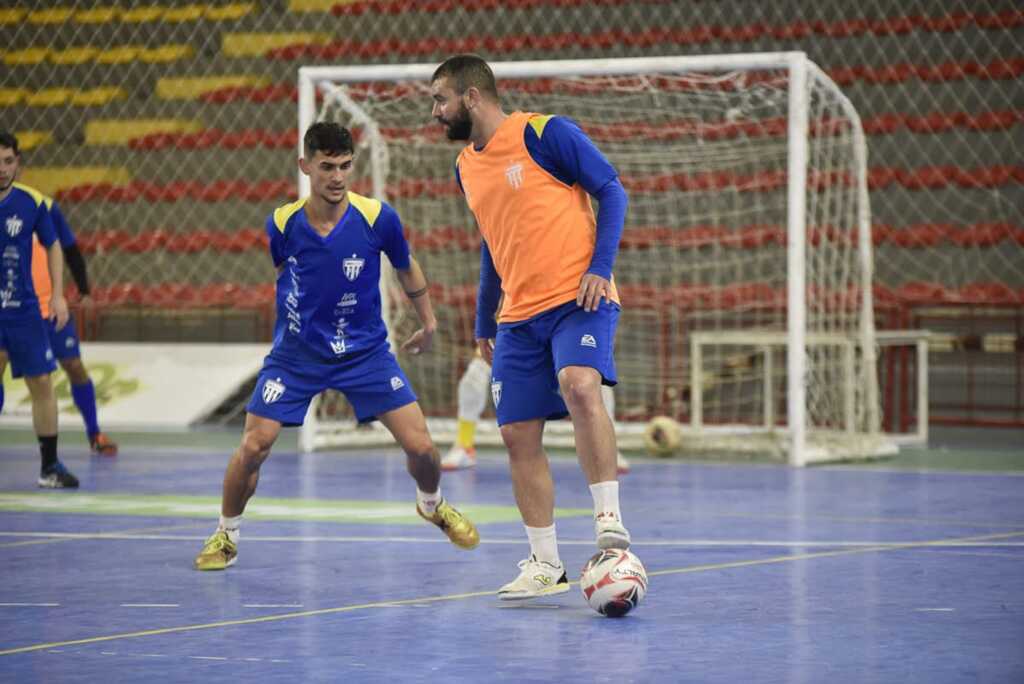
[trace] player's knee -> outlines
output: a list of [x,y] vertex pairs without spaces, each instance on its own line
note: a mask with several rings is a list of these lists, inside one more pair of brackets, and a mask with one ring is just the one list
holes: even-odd
[[576,373],[564,373],[558,378],[563,399],[572,411],[586,411],[595,410],[602,405],[599,378],[594,378],[590,374]]
[[500,430],[503,441],[508,449],[511,457],[515,458],[517,454],[528,452],[534,450],[538,441],[539,435],[536,427],[529,422],[517,422],[501,425]]
[[60,364],[73,385],[80,385],[89,381],[89,377],[86,368],[79,357],[68,359],[61,359]]
[[275,440],[273,436],[257,430],[244,432],[239,451],[240,456],[244,466],[250,470],[255,470],[265,461],[269,454]]
[[31,398],[35,401],[47,400],[53,397],[53,385],[51,377],[48,373],[44,375],[30,376],[25,379]]

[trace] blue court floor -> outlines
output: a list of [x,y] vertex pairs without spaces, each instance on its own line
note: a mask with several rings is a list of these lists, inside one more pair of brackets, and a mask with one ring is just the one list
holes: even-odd
[[[528,550],[501,453],[483,454],[477,470],[444,475],[444,495],[478,521],[483,543],[473,552],[460,551],[414,514],[414,489],[396,449],[302,456],[284,449],[270,457],[242,528],[239,562],[225,573],[198,573],[190,562],[215,524],[226,454],[182,449],[125,449],[117,459],[92,458],[78,446],[64,450],[64,460],[83,482],[79,492],[36,490],[37,454],[29,446],[0,447],[0,682],[743,682],[1024,682],[1024,476],[1020,473],[922,472],[836,467],[796,470],[780,466],[637,462],[621,483],[624,518],[651,578],[647,600],[624,619],[603,618],[586,606],[579,591],[532,603],[502,604],[493,592],[513,576]],[[554,458],[561,556],[574,577],[594,550],[590,494],[574,459]]]

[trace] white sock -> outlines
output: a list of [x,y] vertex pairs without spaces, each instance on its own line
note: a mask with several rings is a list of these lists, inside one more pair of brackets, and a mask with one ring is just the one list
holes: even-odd
[[554,523],[551,526],[540,528],[524,526],[529,540],[532,555],[538,560],[547,562],[553,565],[560,565],[560,560],[557,547],[556,529]]
[[229,538],[232,542],[237,544],[240,536],[240,524],[243,516],[241,515],[230,517],[220,516],[218,530],[223,530],[227,532]]
[[440,487],[433,493],[426,493],[422,491],[417,487],[417,504],[419,508],[424,514],[429,516],[434,514],[438,506],[442,499]]
[[589,487],[593,497],[595,517],[603,513],[613,513],[621,521],[621,515],[619,503],[619,483],[616,481],[606,481],[593,484]]

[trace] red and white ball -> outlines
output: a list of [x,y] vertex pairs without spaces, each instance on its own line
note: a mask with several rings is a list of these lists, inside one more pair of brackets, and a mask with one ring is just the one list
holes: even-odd
[[624,616],[639,604],[646,594],[648,583],[646,571],[640,560],[628,550],[608,549],[599,552],[590,558],[583,568],[580,583],[581,590],[589,605],[602,615],[613,617]]

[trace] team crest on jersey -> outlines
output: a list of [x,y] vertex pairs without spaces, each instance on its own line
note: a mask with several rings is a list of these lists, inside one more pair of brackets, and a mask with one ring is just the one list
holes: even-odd
[[390,384],[393,391],[397,391],[405,386],[405,384],[401,378],[397,376],[393,376],[390,380]]
[[354,254],[349,258],[345,258],[342,263],[344,273],[348,280],[353,281],[359,276],[365,264],[365,259],[359,258]]
[[499,404],[501,399],[502,391],[502,381],[492,381],[491,386],[492,398],[496,408]]
[[521,163],[517,162],[512,162],[506,169],[505,174],[509,185],[514,189],[519,189],[523,181],[523,167]]
[[267,379],[264,383],[262,391],[262,398],[267,405],[275,402],[282,396],[286,389],[284,385],[280,382],[280,378],[275,379]]
[[6,221],[6,229],[10,237],[14,238],[19,234],[23,226],[23,221],[16,215],[9,216]]

